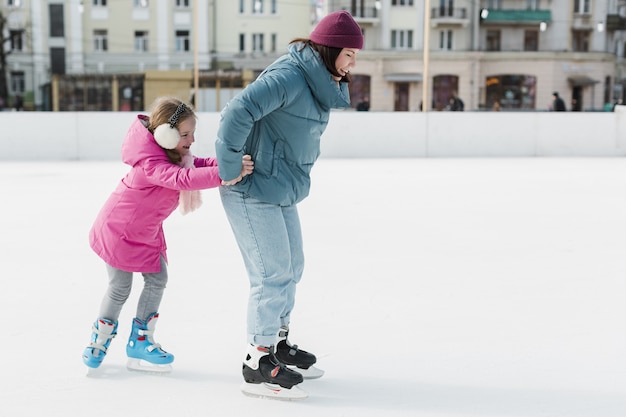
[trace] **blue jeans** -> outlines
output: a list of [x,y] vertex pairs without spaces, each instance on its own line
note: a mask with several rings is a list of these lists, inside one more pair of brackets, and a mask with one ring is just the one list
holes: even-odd
[[300,280],[303,272],[304,258],[301,228],[296,205],[284,207],[278,205],[265,203],[240,192],[234,191],[229,186],[222,186],[220,192],[223,206],[244,260],[250,283],[250,289],[247,316],[247,334],[248,342],[257,345],[268,346],[275,345],[280,326],[288,326],[295,299],[296,285]]

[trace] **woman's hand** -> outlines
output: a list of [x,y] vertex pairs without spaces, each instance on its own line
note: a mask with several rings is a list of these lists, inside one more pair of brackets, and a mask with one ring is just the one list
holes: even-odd
[[244,155],[242,158],[242,167],[240,175],[236,178],[232,180],[228,181],[222,181],[221,185],[233,185],[239,182],[247,175],[251,174],[254,169],[254,163],[250,155]]

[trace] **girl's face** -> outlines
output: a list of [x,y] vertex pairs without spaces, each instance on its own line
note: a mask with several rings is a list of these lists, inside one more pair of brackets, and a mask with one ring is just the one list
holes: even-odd
[[175,149],[182,155],[189,154],[191,145],[196,141],[194,136],[196,127],[196,120],[194,117],[190,117],[185,120],[179,123],[178,127],[177,127],[180,134],[180,139],[178,144]]
[[[353,48],[343,48],[336,59],[335,63],[335,67],[338,73],[344,76],[350,72],[356,65],[356,56],[360,50]],[[340,81],[342,79],[333,75],[333,77],[336,81]]]

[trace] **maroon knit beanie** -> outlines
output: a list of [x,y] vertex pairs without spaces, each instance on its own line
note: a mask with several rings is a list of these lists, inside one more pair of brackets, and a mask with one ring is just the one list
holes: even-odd
[[330,47],[341,48],[349,48],[362,49],[363,45],[363,35],[360,27],[349,13],[345,11],[336,11],[325,16],[317,25],[310,36],[310,40],[318,44]]

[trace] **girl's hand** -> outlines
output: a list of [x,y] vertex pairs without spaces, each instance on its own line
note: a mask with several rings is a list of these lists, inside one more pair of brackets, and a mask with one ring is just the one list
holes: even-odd
[[254,169],[254,163],[252,160],[250,155],[244,155],[242,158],[242,169],[240,175],[236,178],[232,180],[228,181],[222,181],[221,185],[233,185],[239,182],[247,175],[251,174]]
[[254,163],[250,155],[244,155],[242,159],[242,165],[241,176],[242,178],[252,173],[254,169]]

